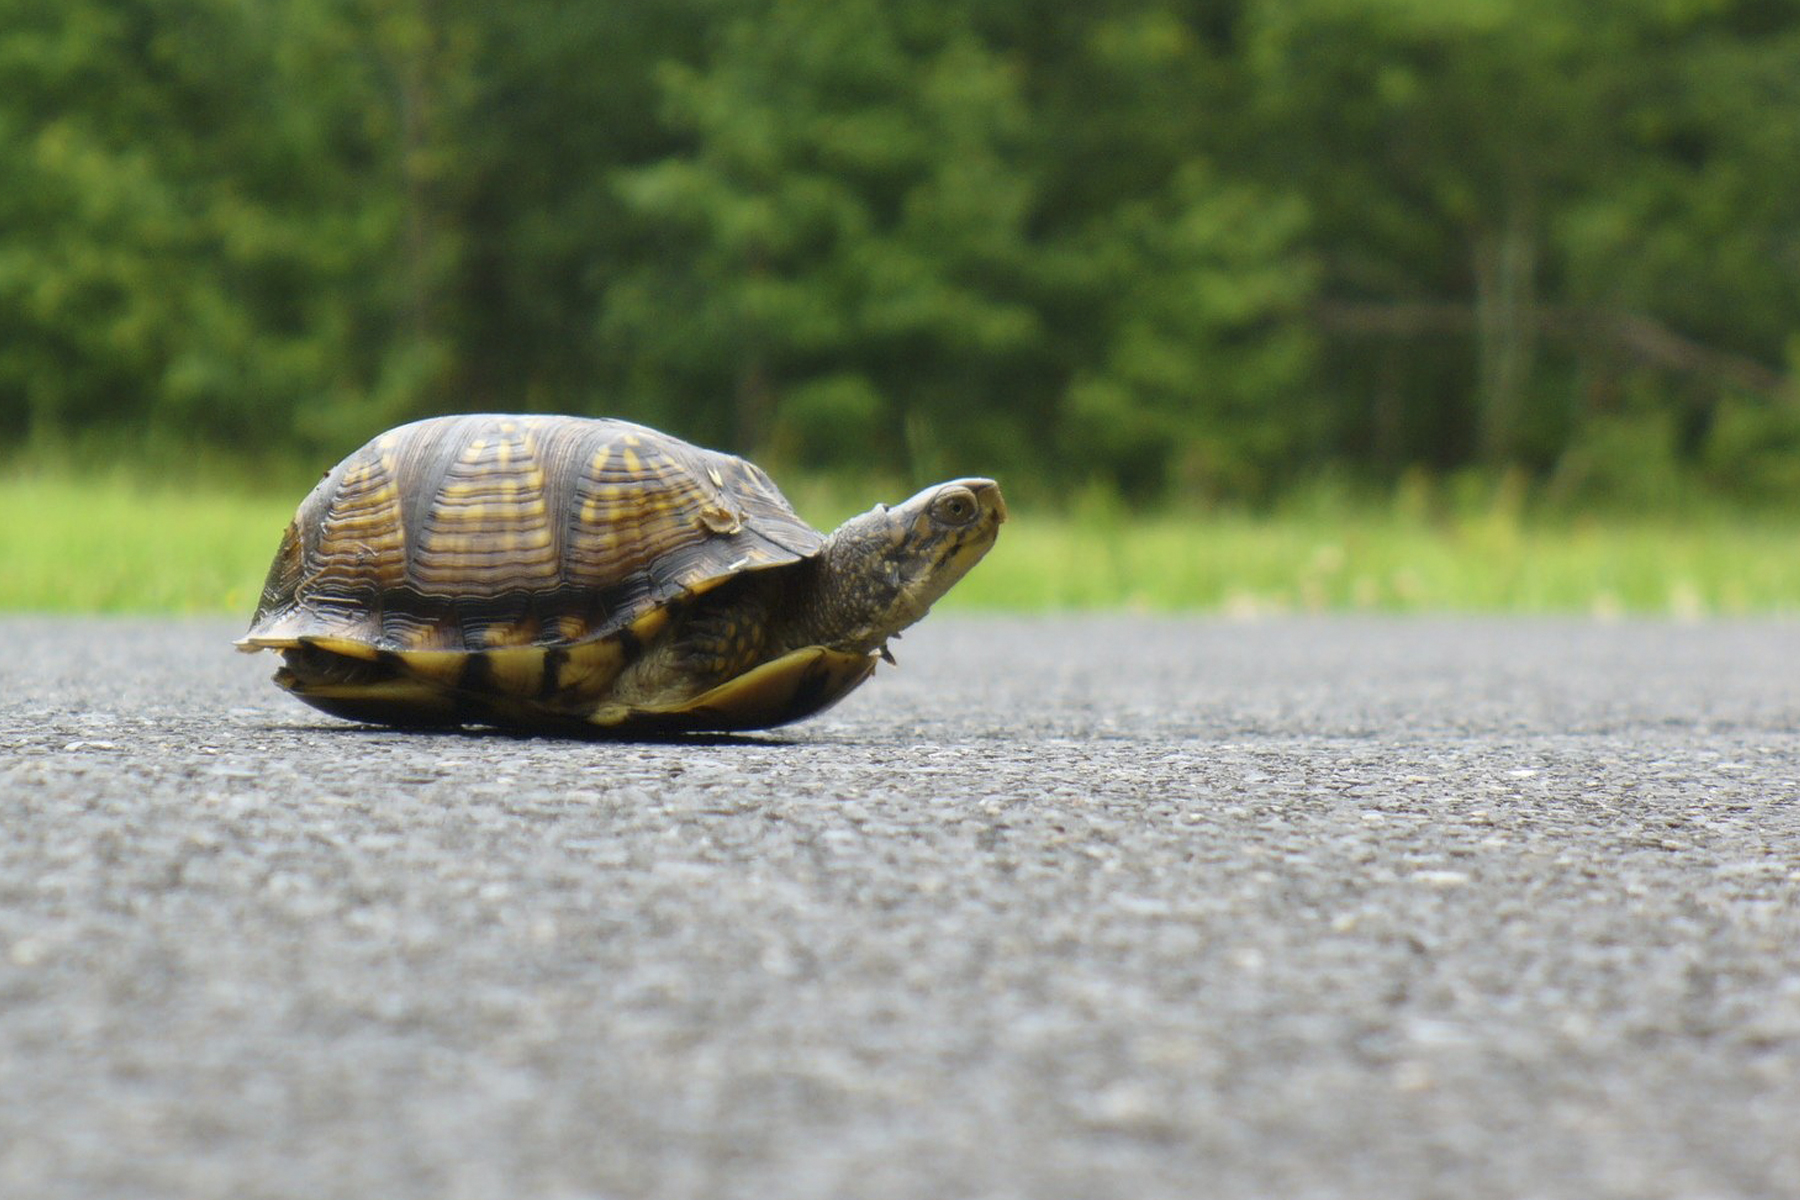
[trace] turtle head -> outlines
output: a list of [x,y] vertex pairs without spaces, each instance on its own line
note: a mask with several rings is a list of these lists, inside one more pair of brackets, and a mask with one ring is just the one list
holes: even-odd
[[1007,513],[998,485],[989,479],[965,478],[936,485],[895,506],[880,506],[845,522],[828,537],[821,551],[819,589],[805,640],[850,653],[868,653],[883,649],[886,640],[922,618],[933,604],[988,552]]

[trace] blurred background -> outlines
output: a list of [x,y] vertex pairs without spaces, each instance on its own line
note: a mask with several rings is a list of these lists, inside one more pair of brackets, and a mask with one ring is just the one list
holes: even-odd
[[[1259,513],[1290,507],[1569,515],[1723,512],[1733,524],[1800,525],[1800,8],[1777,0],[844,0],[0,0],[0,460],[15,480],[140,459],[182,472],[305,477],[400,420],[452,410],[540,410],[624,416],[757,458],[783,478],[925,481],[963,472],[997,475],[1026,512]],[[1376,573],[1376,599],[1406,603],[1399,566]]]

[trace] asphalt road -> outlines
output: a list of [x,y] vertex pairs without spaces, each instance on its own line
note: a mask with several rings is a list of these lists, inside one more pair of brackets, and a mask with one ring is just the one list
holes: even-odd
[[230,653],[231,624],[0,620],[0,1195],[9,1198],[757,1198],[1800,1197],[1800,625],[1451,621],[986,620],[938,616],[899,643],[900,661],[835,711],[780,735],[663,746],[375,732],[320,718],[265,683],[273,661]]

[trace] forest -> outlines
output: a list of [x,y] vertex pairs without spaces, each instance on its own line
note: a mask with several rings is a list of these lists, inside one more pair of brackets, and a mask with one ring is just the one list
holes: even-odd
[[794,469],[929,478],[979,470],[1046,501],[1092,488],[1142,506],[1261,502],[1327,475],[1389,488],[1412,476],[1507,475],[1564,504],[1654,505],[1690,486],[1777,507],[1800,492],[1800,7],[1774,0],[876,0],[0,0],[0,455],[69,439],[149,440],[333,459],[386,425],[445,410],[542,410],[625,416]]

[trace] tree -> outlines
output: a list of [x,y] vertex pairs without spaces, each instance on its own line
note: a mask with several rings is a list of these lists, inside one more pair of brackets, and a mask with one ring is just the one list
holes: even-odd
[[[655,252],[607,294],[608,329],[638,357],[637,391],[657,395],[742,448],[770,446],[809,461],[891,461],[899,447],[915,476],[999,463],[1099,479],[1145,497],[1162,496],[1173,480],[1215,492],[1265,478],[1309,429],[1271,402],[1304,372],[1304,335],[1274,320],[1303,306],[1308,273],[1288,247],[1304,210],[1211,170],[1196,139],[1158,124],[1175,82],[1206,78],[1200,55],[1156,66],[1171,84],[1146,90],[1138,77],[1146,60],[1196,44],[1180,23],[1145,33],[1100,20],[1075,25],[1046,74],[1069,66],[1099,94],[1046,88],[985,38],[960,5],[774,0],[728,26],[704,62],[663,69],[670,118],[692,137],[691,148],[620,176],[620,191],[654,240]],[[1079,160],[1106,155],[1119,130],[1154,130],[1131,179],[1111,181]]]
[[[1663,415],[1709,409],[1734,391],[1783,392],[1781,291],[1791,289],[1792,270],[1769,253],[1793,219],[1790,188],[1752,186],[1740,170],[1791,171],[1799,69],[1791,18],[1750,32],[1744,21],[1762,5],[1634,1],[1588,11],[1539,0],[1453,0],[1424,6],[1405,0],[1292,0],[1254,4],[1250,38],[1264,174],[1299,181],[1317,219],[1310,232],[1324,270],[1318,319],[1328,338],[1326,386],[1335,386],[1334,407],[1368,414],[1343,450],[1388,462],[1523,464],[1545,472],[1630,395]],[[1748,309],[1772,324],[1750,325],[1723,315]],[[1716,250],[1732,248],[1723,270]]]
[[1264,495],[1329,450],[1329,419],[1309,386],[1314,341],[1305,321],[1314,286],[1314,268],[1301,242],[1311,215],[1297,188],[1259,180],[1242,168],[1238,149],[1245,80],[1238,65],[1231,5],[1110,3],[1077,8],[1025,3],[998,33],[1030,48],[1031,162],[1043,181],[1031,278],[1054,355],[1043,383],[1059,438],[1052,460],[1063,478],[1088,479],[1141,500]]
[[692,141],[689,150],[620,173],[616,186],[646,238],[646,251],[605,295],[605,330],[634,362],[631,387],[664,413],[676,409],[696,431],[745,449],[774,449],[808,460],[876,461],[878,445],[905,447],[920,471],[950,442],[925,431],[953,420],[958,443],[974,451],[1024,436],[1021,412],[989,401],[1009,359],[1030,351],[1040,333],[1033,313],[1009,292],[1021,262],[1031,187],[1008,155],[1021,115],[1008,72],[969,33],[950,6],[851,0],[771,0],[726,23],[702,66],[665,62],[659,73],[669,121]]
[[427,403],[444,352],[421,308],[436,289],[416,213],[422,133],[405,127],[404,105],[419,85],[394,58],[414,51],[415,29],[354,2],[249,7],[226,0],[8,0],[8,18],[0,28],[0,129],[15,173],[0,190],[0,321],[10,332],[0,350],[0,423],[18,435],[33,428],[158,427],[179,436],[240,445],[286,440],[337,447],[375,420],[411,414]]

